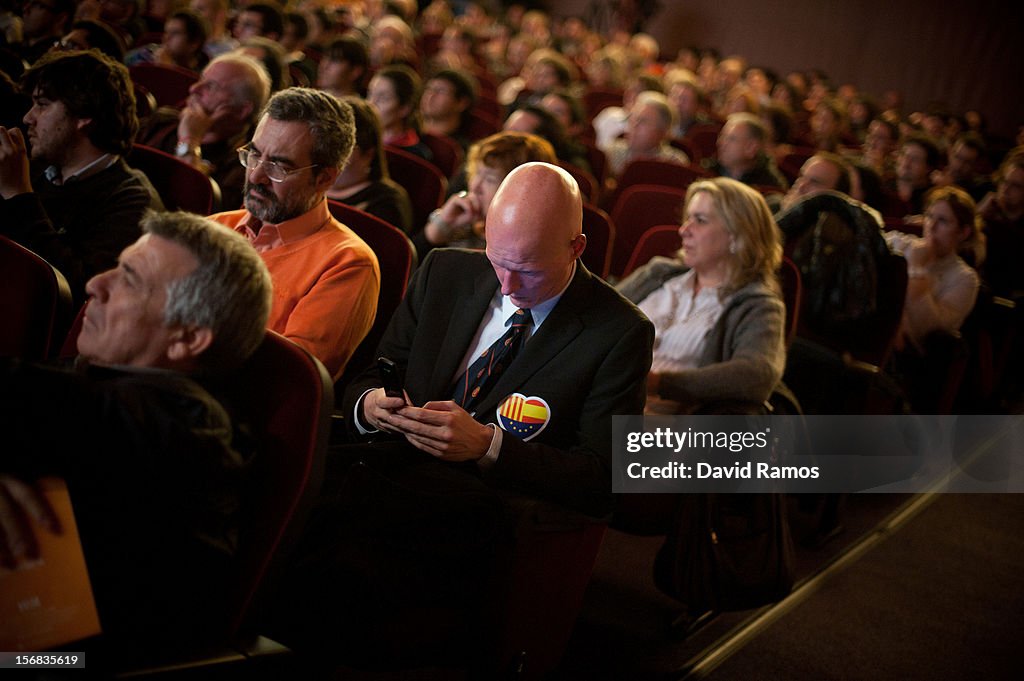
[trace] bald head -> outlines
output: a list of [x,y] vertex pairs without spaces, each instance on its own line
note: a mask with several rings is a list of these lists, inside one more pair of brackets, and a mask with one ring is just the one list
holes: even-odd
[[537,238],[551,236],[555,230],[560,230],[568,239],[582,232],[582,198],[576,181],[566,170],[552,164],[540,162],[529,162],[514,168],[506,177],[497,190],[487,216],[487,236],[489,241],[492,237],[492,221],[494,232],[507,228],[521,236],[530,234]]
[[508,174],[497,191],[487,212],[486,223],[487,256],[498,278],[503,295],[509,296],[516,305],[523,308],[530,308],[555,296],[567,285],[573,271],[573,264],[585,247],[586,239],[582,232],[582,200],[577,183],[565,170],[551,164],[532,162],[517,167]]
[[807,160],[801,168],[799,176],[782,200],[781,209],[786,210],[806,196],[828,190],[838,191],[846,194],[850,194],[850,174],[852,170],[847,162],[837,155],[827,152],[820,152]]

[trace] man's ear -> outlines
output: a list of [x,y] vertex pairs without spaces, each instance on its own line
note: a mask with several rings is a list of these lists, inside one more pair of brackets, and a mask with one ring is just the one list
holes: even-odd
[[[333,186],[342,169],[330,167],[332,168],[318,168],[315,185],[317,192],[326,192],[329,188]],[[353,150],[354,154],[358,149],[357,148]]]
[[90,116],[90,118],[76,118],[75,121],[76,129],[83,132],[92,124],[93,120]]
[[209,348],[212,343],[214,336],[212,329],[205,327],[179,326],[173,331],[167,351],[168,359],[177,364],[190,363],[196,359]]
[[575,237],[571,243],[571,247],[573,252],[573,260],[578,259],[582,254],[585,249],[587,242],[587,236],[583,233],[581,233]]
[[251,118],[254,108],[253,102],[241,102],[234,105],[233,108],[236,113],[236,119],[239,121],[247,121]]
[[751,138],[745,142],[745,154],[749,157],[753,158],[757,156],[757,155],[760,150],[760,143],[755,139]]

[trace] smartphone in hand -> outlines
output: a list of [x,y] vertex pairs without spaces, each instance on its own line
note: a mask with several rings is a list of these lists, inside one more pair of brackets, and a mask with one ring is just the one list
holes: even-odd
[[386,395],[390,397],[404,398],[404,379],[398,366],[395,362],[386,357],[379,357],[377,361],[378,372]]

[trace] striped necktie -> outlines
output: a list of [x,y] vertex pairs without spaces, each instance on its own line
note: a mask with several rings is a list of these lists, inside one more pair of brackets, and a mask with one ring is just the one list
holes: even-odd
[[473,412],[475,407],[479,403],[501,374],[512,362],[524,343],[526,330],[532,322],[532,315],[529,309],[519,309],[509,317],[510,325],[506,332],[473,361],[462,376],[457,380],[453,390],[453,400],[468,411]]

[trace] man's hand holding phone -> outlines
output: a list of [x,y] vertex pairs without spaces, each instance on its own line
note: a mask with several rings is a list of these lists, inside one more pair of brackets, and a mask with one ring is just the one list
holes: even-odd
[[421,407],[414,406],[404,390],[404,378],[399,367],[386,357],[379,357],[378,369],[383,387],[368,393],[364,399],[364,414],[376,429],[403,434],[412,445],[440,459],[447,461],[477,460],[485,454],[494,436],[494,432],[491,427],[476,422],[470,414],[450,400],[429,402]]
[[363,400],[363,415],[370,426],[375,429],[392,432],[401,432],[386,421],[392,415],[400,409],[411,404],[404,390],[404,380],[397,364],[386,357],[379,357],[378,362],[378,371],[383,386],[368,393]]

